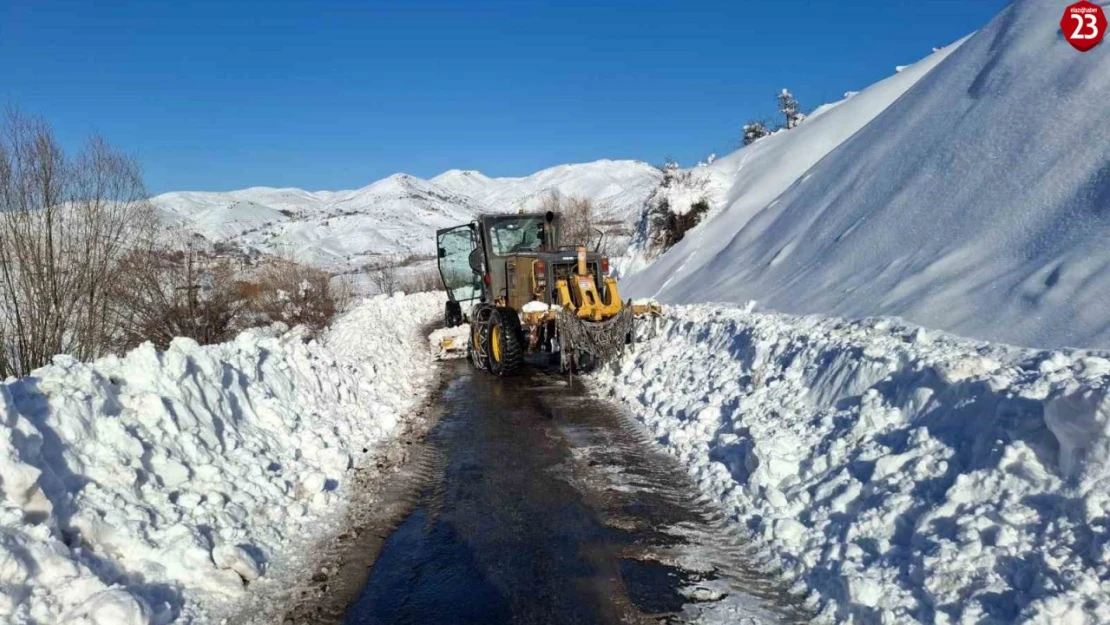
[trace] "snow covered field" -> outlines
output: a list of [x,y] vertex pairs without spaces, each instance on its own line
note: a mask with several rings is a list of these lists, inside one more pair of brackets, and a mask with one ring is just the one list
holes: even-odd
[[826,622],[1108,624],[1110,615],[1110,354],[1069,351],[1035,351],[966,340],[881,318],[853,321],[756,313],[741,308],[695,305],[667,307],[664,330],[627,357],[617,373],[603,371],[594,378],[601,390],[628,404],[657,441],[686,465],[701,488],[719,501],[752,537],[759,560],[780,570]]
[[410,409],[423,398],[433,363],[419,326],[441,312],[441,294],[369,299],[338,320],[323,340],[306,342],[298,332],[250,331],[225,344],[204,347],[180,338],[163,354],[146,345],[126,355],[83,364],[63,356],[28,377],[0,383],[0,491],[0,621],[11,623],[57,623],[99,625],[140,625],[171,622],[213,622],[246,594],[253,580],[279,574],[290,556],[341,517],[349,469],[373,455],[375,443],[394,434]]

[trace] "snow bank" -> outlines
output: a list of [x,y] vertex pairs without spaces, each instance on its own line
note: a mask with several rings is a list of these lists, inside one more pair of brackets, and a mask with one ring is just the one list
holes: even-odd
[[[765,141],[810,141],[808,123],[760,142],[727,158],[748,160],[747,168],[737,171],[728,210],[705,227],[702,236],[683,242],[623,290],[632,294],[655,294],[672,303],[755,300],[780,312],[858,317],[887,314],[964,335],[1041,348],[1064,346],[1110,348],[1110,248],[1105,244],[1110,233],[1110,124],[1110,57],[1104,48],[1083,55],[1069,46],[1058,26],[1066,1],[1017,0],[956,49],[894,102],[789,186],[764,194],[767,183],[752,179],[753,166],[792,169],[793,163],[768,163],[760,150]],[[875,86],[815,120],[835,123]],[[891,81],[916,70],[909,67]]]
[[[684,279],[700,271],[725,250],[734,235],[742,231],[749,222],[804,176],[810,169],[896,101],[959,47],[958,43],[935,52],[902,71],[838,102],[821,108],[792,130],[775,133],[702,167],[692,168],[689,183],[657,188],[650,201],[666,200],[675,213],[684,213],[699,199],[707,199],[711,209],[700,224],[663,256],[647,267],[654,255],[650,247],[650,216],[646,205],[628,258],[620,261],[623,291],[640,296],[659,296],[675,303],[721,299],[735,300],[733,293],[706,289],[718,276],[698,273],[696,281]],[[730,276],[733,268],[725,267]]]
[[596,382],[631,407],[657,440],[688,467],[700,487],[719,501],[750,534],[761,561],[778,568],[825,621],[959,623],[1109,623],[1110,612],[1110,354],[1032,351],[964,340],[883,319],[856,321],[774,315],[704,305],[667,308],[668,321],[658,336],[641,344],[616,372],[599,372]]
[[247,332],[227,344],[203,347],[188,339],[176,339],[164,354],[146,344],[126,355],[84,364],[63,356],[28,377],[0,383],[0,622],[126,625],[207,620],[210,608],[220,611],[243,595],[249,583],[265,575],[272,560],[341,509],[347,473],[371,444],[390,435],[421,396],[429,377],[431,357],[416,329],[440,310],[441,296],[426,295],[368,300],[339,320],[323,342],[305,342],[300,333]]

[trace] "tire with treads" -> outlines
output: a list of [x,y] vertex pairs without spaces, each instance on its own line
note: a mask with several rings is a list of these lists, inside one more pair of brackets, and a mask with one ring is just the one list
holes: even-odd
[[523,364],[524,353],[523,342],[523,334],[518,313],[510,307],[499,307],[491,315],[485,329],[488,348],[488,370],[498,376],[510,375],[520,370]]

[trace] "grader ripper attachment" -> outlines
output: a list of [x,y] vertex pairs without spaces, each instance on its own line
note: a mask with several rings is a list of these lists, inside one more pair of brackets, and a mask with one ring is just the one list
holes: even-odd
[[550,212],[542,214],[482,215],[475,222],[437,231],[438,265],[448,296],[444,314],[448,328],[470,322],[467,355],[476,366],[501,376],[521,369],[527,356],[543,355],[556,360],[562,370],[585,370],[617,356],[626,344],[635,338],[634,317],[659,315],[658,305],[634,306],[621,300],[616,280],[609,276],[609,259],[583,246],[559,247],[560,215]]

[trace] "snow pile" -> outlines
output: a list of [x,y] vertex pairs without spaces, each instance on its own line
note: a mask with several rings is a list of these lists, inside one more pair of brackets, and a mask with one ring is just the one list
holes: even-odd
[[347,474],[368,447],[390,435],[421,396],[430,375],[430,355],[417,331],[420,324],[439,312],[439,295],[370,299],[339,320],[324,343],[305,342],[299,332],[250,331],[227,343],[203,347],[188,339],[176,339],[164,354],[146,345],[126,355],[84,364],[63,356],[28,377],[0,383],[0,492],[0,618],[3,622],[134,625],[205,620],[208,607],[226,608],[288,548],[304,540],[341,509]]
[[[680,280],[701,269],[722,253],[734,235],[743,229],[750,220],[805,175],[808,170],[897,100],[957,48],[958,43],[936,52],[902,71],[839,102],[821,107],[794,129],[775,133],[705,166],[690,169],[689,184],[657,189],[653,201],[666,200],[675,213],[685,213],[690,205],[704,197],[711,206],[700,225],[645,271],[626,280],[627,289],[638,295],[659,296],[672,301],[690,301],[734,298],[732,293],[704,290],[708,280],[700,275],[697,288]],[[640,219],[639,230],[627,260],[621,264],[626,275],[640,270],[655,256],[650,247],[650,211],[645,210]]]
[[[800,177],[793,174],[799,162],[769,163],[767,151],[790,140],[802,149],[819,123],[837,124],[880,83],[794,130],[765,139],[724,159],[738,165],[728,210],[627,285],[634,294],[656,294],[670,302],[759,300],[760,304],[783,312],[834,314],[841,316],[896,315],[924,325],[975,337],[1037,347],[1072,346],[1110,348],[1110,254],[1105,241],[1110,234],[1110,126],[1110,58],[1103,49],[1082,55],[1070,46],[1059,31],[1063,1],[1017,0],[955,50],[892,104]],[[779,169],[790,172],[790,188],[762,180]],[[915,65],[889,80],[897,82],[918,71]],[[754,178],[753,165],[766,173]]]
[[702,489],[717,499],[752,538],[759,559],[780,569],[824,621],[901,623],[1110,623],[1110,353],[1042,352],[969,341],[884,319],[855,321],[763,314],[744,309],[703,306],[667,307],[668,319],[660,335],[641,344],[616,372],[598,372],[596,382],[631,407],[655,438],[686,466]]

